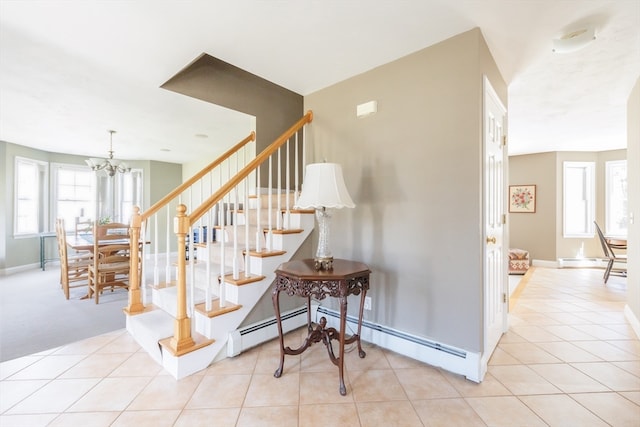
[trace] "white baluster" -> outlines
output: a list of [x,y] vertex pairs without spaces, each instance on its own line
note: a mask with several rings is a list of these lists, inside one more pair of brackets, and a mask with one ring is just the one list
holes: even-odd
[[294,201],[295,199],[294,207],[297,203],[299,196],[300,189],[299,184],[299,152],[298,135],[298,131],[295,134],[295,156],[294,154],[295,160],[295,179],[294,186],[295,184],[294,193]]
[[276,227],[277,231],[282,229],[281,200],[282,195],[281,176],[282,170],[281,172],[282,167],[281,152],[281,146],[277,152],[277,164],[278,162],[277,169],[277,204]]
[[171,204],[169,203],[166,208],[167,212],[166,221],[166,246],[165,251],[166,255],[165,278],[165,282],[167,287],[171,281],[171,270],[170,243],[170,239],[173,234],[173,231],[171,227],[172,221],[170,214],[170,208]]
[[153,238],[154,246],[154,285],[156,288],[159,284],[159,273],[160,275],[159,266],[159,240],[158,219],[158,215],[157,213],[152,216],[154,231],[154,240]]
[[262,249],[262,236],[263,236],[261,212],[262,203],[261,196],[262,195],[261,188],[261,168],[259,165],[256,170],[257,188],[256,187],[257,201],[256,207],[257,211],[257,219],[256,242],[256,251],[261,253]]
[[290,139],[288,139],[286,145],[286,164],[285,171],[286,169],[285,185],[285,189],[284,193],[286,194],[285,211],[285,224],[284,229],[290,229],[290,192],[290,148],[289,143]]
[[249,227],[250,219],[249,196],[249,181],[247,177],[244,180],[245,195],[244,199],[245,237],[245,255],[244,270],[245,278],[250,277],[250,265],[249,250],[250,252],[249,243]]
[[206,283],[205,292],[205,311],[209,312],[212,308],[212,295],[211,288],[212,290],[211,275],[211,256],[210,256],[212,248],[211,245],[211,234],[213,229],[212,227],[213,223],[212,216],[212,208],[208,211],[206,216],[207,220],[206,224],[207,230],[207,237],[204,239],[205,243],[206,251],[208,255],[205,261]]
[[234,186],[234,210],[233,233],[234,238],[233,245],[233,252],[234,250],[232,269],[233,279],[238,281],[239,277],[239,266],[238,249],[239,251],[238,242],[238,186]]
[[[225,271],[225,243],[226,239],[225,232],[225,225],[224,221],[221,221],[220,228],[220,282],[219,303],[220,307],[226,307],[226,300],[225,277],[224,279]],[[224,218],[224,202],[222,202],[221,216]]]
[[267,251],[273,251],[272,240],[272,171],[272,155],[269,158],[269,162],[268,173],[269,171],[268,180],[268,221],[267,242]]

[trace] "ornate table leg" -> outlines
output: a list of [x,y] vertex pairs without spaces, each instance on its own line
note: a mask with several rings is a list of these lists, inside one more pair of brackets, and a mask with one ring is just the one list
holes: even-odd
[[346,396],[346,387],[344,381],[344,356],[345,338],[346,328],[347,306],[347,296],[340,296],[340,323],[339,342],[340,340],[339,349],[339,361],[338,365],[340,386],[339,390],[341,395]]
[[275,372],[273,377],[279,378],[282,374],[284,362],[284,354],[285,356],[282,325],[280,309],[279,304],[279,289],[274,289],[272,296],[272,299],[276,317],[276,321],[278,330],[280,347],[280,362],[279,366]]
[[365,358],[366,354],[361,345],[361,332],[363,316],[366,294],[366,289],[364,289],[361,294],[361,299],[360,303],[358,323],[357,330],[357,343],[359,354],[358,352],[360,358]]

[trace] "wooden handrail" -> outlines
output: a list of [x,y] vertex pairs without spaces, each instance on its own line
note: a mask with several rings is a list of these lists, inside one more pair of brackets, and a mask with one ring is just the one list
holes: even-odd
[[191,226],[237,185],[266,160],[292,136],[296,132],[306,124],[312,122],[313,118],[313,111],[308,111],[303,117],[294,124],[277,139],[258,155],[232,178],[218,190],[213,194],[189,215],[189,226]]
[[183,183],[157,202],[143,213],[141,215],[141,221],[144,222],[181,193],[216,167],[245,145],[250,142],[255,140],[256,135],[253,130],[247,137],[232,147],[219,157],[195,175]]

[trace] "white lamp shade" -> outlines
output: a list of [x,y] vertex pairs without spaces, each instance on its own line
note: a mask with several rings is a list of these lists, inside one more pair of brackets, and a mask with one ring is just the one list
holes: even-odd
[[295,207],[300,209],[339,208],[347,207],[354,209],[355,205],[348,192],[344,182],[341,166],[335,163],[316,163],[307,165],[301,194],[297,202]]

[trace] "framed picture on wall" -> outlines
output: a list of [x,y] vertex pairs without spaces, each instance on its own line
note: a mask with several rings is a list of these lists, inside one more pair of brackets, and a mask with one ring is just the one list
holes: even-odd
[[536,213],[536,185],[509,185],[509,213]]

